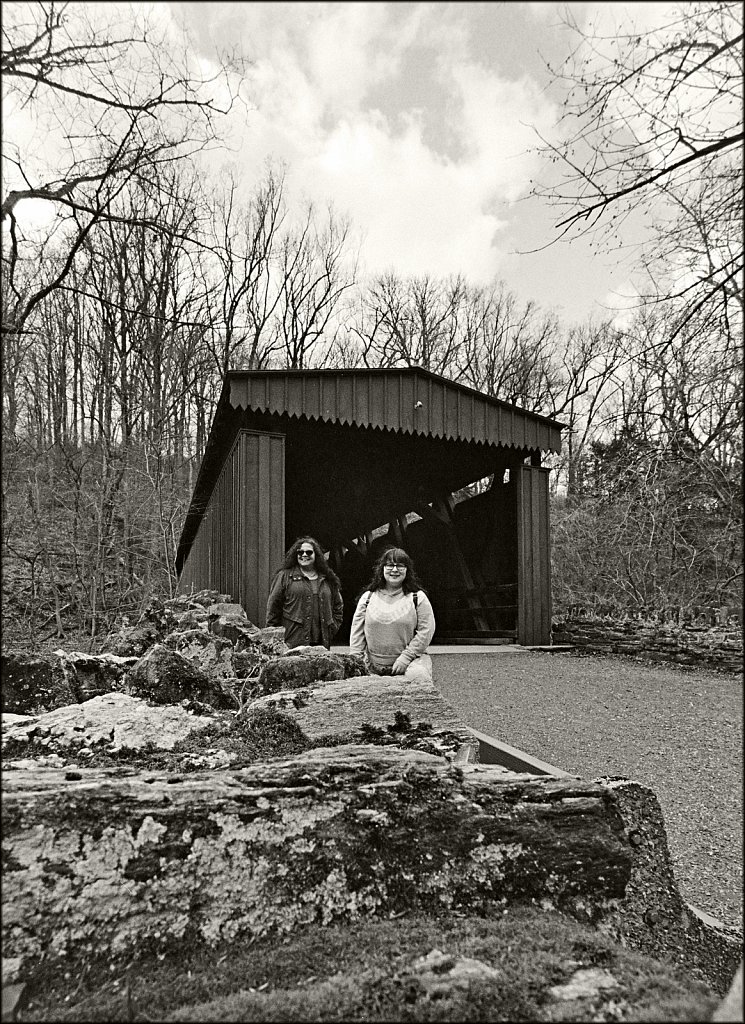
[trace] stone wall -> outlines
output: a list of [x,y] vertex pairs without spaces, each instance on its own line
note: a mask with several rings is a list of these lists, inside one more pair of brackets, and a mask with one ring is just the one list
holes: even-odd
[[553,620],[552,638],[553,644],[567,644],[596,653],[638,658],[655,662],[664,662],[729,672],[741,672],[743,668],[743,636],[741,627],[666,623],[650,623],[627,619],[579,617]]

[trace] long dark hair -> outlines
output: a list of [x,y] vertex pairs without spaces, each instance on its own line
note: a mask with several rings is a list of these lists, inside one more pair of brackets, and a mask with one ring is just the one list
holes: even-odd
[[424,591],[415,571],[413,561],[406,551],[397,547],[389,547],[375,563],[373,569],[373,574],[366,590],[373,591],[385,587],[384,566],[388,563],[396,563],[405,565],[407,569],[402,585],[403,593],[411,593],[415,591]]
[[313,547],[315,554],[314,568],[318,574],[326,577],[330,583],[338,587],[341,585],[339,578],[333,569],[329,566],[318,541],[310,536],[300,536],[293,544],[286,553],[282,569],[293,569],[298,568],[298,550],[302,544],[309,544]]

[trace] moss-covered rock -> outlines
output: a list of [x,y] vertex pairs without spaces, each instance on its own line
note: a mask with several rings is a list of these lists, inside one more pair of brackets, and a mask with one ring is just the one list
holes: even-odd
[[[419,915],[391,920],[371,919],[333,925],[311,925],[289,934],[273,935],[249,944],[239,941],[210,948],[187,939],[173,953],[154,953],[144,948],[125,974],[70,958],[56,965],[50,961],[28,976],[29,996],[22,1020],[109,1021],[128,1019],[183,1021],[444,1021],[704,1021],[710,1018],[718,997],[689,971],[634,952],[557,913],[528,907],[512,907],[508,912],[472,915]],[[615,985],[585,987],[584,998],[560,1002],[551,989],[569,986],[584,971]]]
[[45,753],[69,753],[77,756],[86,751],[137,751],[147,748],[171,750],[178,742],[211,724],[211,717],[191,714],[181,706],[154,707],[143,700],[123,693],[111,693],[77,704],[73,704],[36,716],[23,716],[10,723],[3,717],[3,760],[31,757],[42,748]]
[[127,677],[127,690],[132,694],[163,705],[174,705],[185,699],[192,699],[205,702],[217,708],[236,708],[236,702],[233,692],[218,679],[210,678],[181,654],[161,644],[156,644],[130,670]]
[[270,659],[262,666],[258,680],[261,691],[267,694],[309,685],[315,682],[344,679],[345,665],[341,658],[324,650],[322,652],[295,655],[291,652],[281,657]]
[[19,653],[3,654],[0,660],[0,705],[2,712],[25,715],[39,713],[75,702],[76,698],[68,679],[55,672],[56,658],[26,655]]

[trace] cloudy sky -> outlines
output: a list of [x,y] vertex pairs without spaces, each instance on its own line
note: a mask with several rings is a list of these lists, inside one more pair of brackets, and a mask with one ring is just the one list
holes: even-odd
[[550,136],[558,116],[560,96],[550,83],[544,62],[560,65],[577,39],[562,23],[566,7],[581,27],[596,26],[608,33],[633,21],[639,28],[663,24],[674,5],[651,3],[266,3],[170,2],[172,18],[186,25],[203,59],[210,60],[217,49],[237,45],[250,60],[246,94],[252,109],[231,134],[234,165],[245,182],[257,180],[267,157],[286,161],[291,196],[333,202],[338,212],[348,214],[362,239],[362,267],[370,274],[392,268],[403,274],[463,274],[474,283],[500,278],[523,299],[533,299],[571,322],[624,305],[622,295],[630,294],[629,265],[619,256],[596,256],[587,242],[561,243],[544,250],[559,212],[528,196],[531,179],[544,179],[548,169],[534,151],[539,133]]
[[[630,250],[609,254],[591,250],[589,240],[551,244],[561,211],[530,195],[531,181],[544,182],[552,169],[536,151],[540,136],[555,139],[562,98],[545,65],[560,66],[579,39],[565,24],[567,13],[582,29],[612,37],[617,32],[666,25],[677,5],[670,3],[543,3],[535,2],[433,3],[336,2],[324,3],[147,1],[130,6],[151,13],[172,33],[184,28],[206,75],[214,71],[216,52],[236,49],[250,61],[241,91],[246,101],[232,112],[227,137],[231,152],[212,155],[215,164],[229,162],[248,195],[261,180],[268,159],[286,164],[286,195],[298,204],[310,199],[351,218],[363,275],[393,270],[402,275],[462,275],[473,284],[501,280],[524,301],[531,299],[570,323],[633,305]],[[31,121],[31,107],[4,104],[5,138],[20,144],[25,160],[53,161],[53,137]],[[23,205],[26,228],[44,222],[48,205],[28,199]],[[125,9],[121,4],[73,3],[92,12]],[[633,244],[645,225],[628,220],[624,242]]]

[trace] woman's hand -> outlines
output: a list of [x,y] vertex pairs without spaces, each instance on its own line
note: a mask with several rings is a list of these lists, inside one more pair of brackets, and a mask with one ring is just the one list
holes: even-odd
[[400,656],[399,656],[393,664],[391,669],[392,675],[402,675],[405,673],[408,666],[408,662]]

